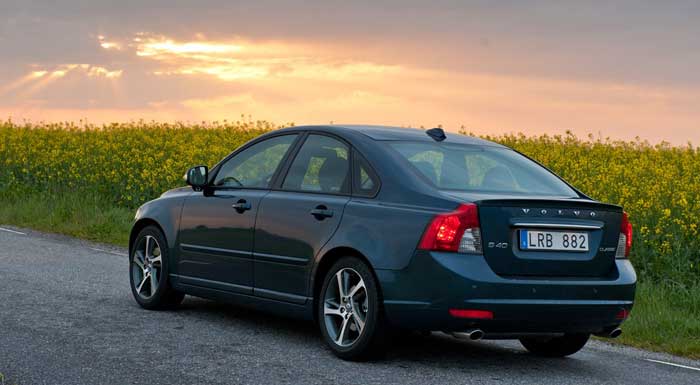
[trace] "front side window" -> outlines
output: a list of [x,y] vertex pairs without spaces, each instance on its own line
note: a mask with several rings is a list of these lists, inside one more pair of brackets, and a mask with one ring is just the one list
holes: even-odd
[[579,197],[574,190],[553,174],[538,164],[510,149],[497,147],[423,142],[392,142],[391,147],[395,150],[415,169],[439,189],[475,192],[571,197]]
[[303,144],[295,158],[283,183],[282,188],[286,190],[330,193],[335,194],[349,194],[349,149],[347,145],[340,141],[327,136],[311,134]]
[[294,134],[274,137],[255,144],[247,148],[226,161],[221,167],[214,181],[214,185],[220,187],[255,188],[268,188],[274,174],[285,155],[298,135]]

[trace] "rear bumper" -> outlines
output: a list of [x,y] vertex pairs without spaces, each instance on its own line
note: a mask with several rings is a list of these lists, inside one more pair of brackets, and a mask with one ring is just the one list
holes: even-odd
[[[622,309],[631,310],[633,303],[637,276],[628,260],[616,260],[615,271],[605,278],[509,278],[496,275],[482,256],[463,255],[451,253],[421,252],[416,254],[408,267],[402,270],[376,270],[382,288],[385,312],[389,322],[398,327],[410,329],[451,331],[461,331],[478,328],[489,334],[566,333],[598,333],[618,326],[622,321],[615,317]],[[494,316],[492,320],[479,320],[455,318],[449,315],[449,309],[466,309],[487,310],[493,312]]]

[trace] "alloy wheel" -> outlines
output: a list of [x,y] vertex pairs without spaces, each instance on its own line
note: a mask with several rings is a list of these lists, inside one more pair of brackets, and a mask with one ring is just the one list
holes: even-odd
[[144,299],[150,299],[156,292],[158,288],[159,278],[162,272],[162,264],[161,249],[156,238],[150,235],[146,235],[145,237],[141,238],[134,249],[134,254],[132,260],[131,272],[133,280],[134,288],[138,296]]
[[324,320],[327,333],[337,346],[348,347],[354,344],[360,337],[365,327],[369,309],[367,292],[364,281],[358,272],[350,268],[343,268],[337,272],[328,285],[324,294]]

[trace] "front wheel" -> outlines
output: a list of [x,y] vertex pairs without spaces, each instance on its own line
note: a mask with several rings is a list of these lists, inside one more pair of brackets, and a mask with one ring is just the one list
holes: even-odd
[[176,291],[170,286],[168,275],[168,251],[165,238],[160,230],[154,226],[149,226],[140,231],[134,243],[129,257],[130,283],[133,296],[140,306],[147,309],[161,309],[174,307],[181,303],[184,298],[184,293]]
[[335,355],[343,359],[352,360],[361,360],[370,358],[382,353],[386,335],[383,314],[377,282],[369,268],[363,261],[354,257],[346,257],[341,259],[333,265],[324,278],[324,283],[318,299],[318,318],[322,336]]
[[563,357],[571,355],[577,352],[583,348],[587,342],[590,336],[589,334],[567,334],[563,336],[545,339],[539,338],[524,338],[520,339],[521,344],[529,351],[534,354],[546,357]]

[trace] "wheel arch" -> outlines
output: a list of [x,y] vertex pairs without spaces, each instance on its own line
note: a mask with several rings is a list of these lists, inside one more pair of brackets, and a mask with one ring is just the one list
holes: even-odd
[[151,218],[142,218],[136,221],[132,227],[129,238],[129,255],[131,254],[132,248],[135,240],[139,233],[145,228],[149,226],[154,226],[158,228],[161,232],[167,243],[169,241],[166,233],[161,225],[155,220]]
[[377,287],[381,304],[382,294],[382,289],[374,268],[369,258],[359,251],[351,247],[343,246],[338,246],[324,253],[315,265],[312,275],[312,279],[310,283],[312,302],[313,321],[318,322],[317,308],[320,294],[325,276],[335,262],[344,257],[356,257],[365,263],[368,267],[374,278],[377,283]]

